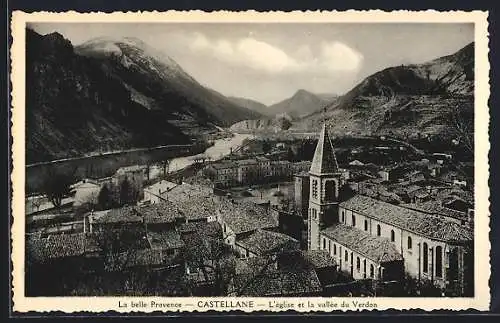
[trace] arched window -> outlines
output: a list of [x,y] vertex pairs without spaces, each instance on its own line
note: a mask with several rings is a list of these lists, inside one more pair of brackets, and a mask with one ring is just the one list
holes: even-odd
[[336,185],[335,181],[331,180],[325,183],[325,200],[328,201],[334,201],[336,198]]
[[360,259],[361,258],[357,257],[356,262],[356,267],[358,272],[360,271],[360,267],[361,267],[360,263]]
[[412,248],[412,238],[410,237],[408,237],[407,242],[407,247],[410,251]]
[[326,240],[327,239],[323,238],[323,249],[326,249]]
[[427,243],[423,243],[423,249],[422,253],[423,261],[423,272],[426,273],[428,272],[428,247]]
[[377,236],[381,236],[381,228],[379,224],[377,224]]
[[442,248],[441,246],[437,246],[435,250],[436,254],[436,262],[435,260],[436,266],[436,277],[442,277],[443,272],[442,268],[443,262]]
[[337,247],[335,243],[334,244],[334,250],[333,248],[334,252],[334,255],[338,254],[337,253]]
[[368,222],[365,218],[364,223],[364,230],[367,231],[368,231]]
[[370,264],[370,278],[374,278],[374,268],[373,264]]
[[356,218],[353,214],[352,216],[352,226],[355,227],[356,225]]
[[330,255],[331,252],[331,242],[329,239],[328,244],[328,251]]
[[342,210],[342,221],[341,219],[342,223],[345,223],[345,212],[346,211]]
[[346,249],[345,252],[345,261],[348,261],[348,253]]
[[391,241],[394,242],[395,240],[395,234],[394,230],[391,230]]
[[363,271],[365,274],[365,279],[366,277],[366,259],[364,259],[363,262]]

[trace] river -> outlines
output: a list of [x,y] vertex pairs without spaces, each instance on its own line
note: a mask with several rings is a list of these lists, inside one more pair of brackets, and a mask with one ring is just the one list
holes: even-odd
[[[233,150],[241,146],[244,140],[247,139],[253,138],[253,135],[247,134],[234,134],[234,136],[230,138],[224,138],[215,140],[214,144],[208,148],[201,154],[182,157],[178,157],[170,159],[168,171],[173,172],[180,170],[194,163],[196,156],[203,155],[213,160],[218,160],[227,155]],[[26,197],[26,210],[27,214],[52,208],[53,204],[44,196],[39,194],[34,196]],[[58,164],[81,163],[89,162],[97,158],[111,158],[104,156],[95,156],[95,158],[91,156],[84,159],[72,160],[64,160],[58,161]],[[155,164],[150,167],[150,179],[156,178],[162,174],[162,166]],[[44,165],[34,165],[28,168],[33,173],[36,168],[48,167]],[[73,197],[69,197],[62,201],[68,203],[73,201]],[[37,207],[34,206],[36,203]]]
[[[250,134],[234,134],[234,137],[219,139],[215,141],[214,145],[206,149],[204,153],[196,155],[174,158],[170,160],[168,167],[168,172],[174,172],[182,169],[194,163],[196,157],[202,155],[211,160],[218,160],[230,154],[231,151],[241,146],[244,140],[253,138],[254,136]],[[163,170],[161,165],[152,165],[150,168],[149,178],[152,179],[156,178],[162,174]]]

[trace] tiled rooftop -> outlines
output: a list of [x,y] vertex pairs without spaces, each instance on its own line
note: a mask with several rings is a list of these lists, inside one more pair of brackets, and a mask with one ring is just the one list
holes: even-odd
[[[242,296],[289,296],[318,293],[322,291],[321,284],[315,271],[311,269],[307,269],[294,271],[284,271],[272,269],[263,270],[262,264],[254,259],[259,257],[256,257],[244,260],[238,260],[237,268],[241,268],[234,279],[232,289],[233,295]],[[240,261],[243,265],[239,265]]]
[[221,235],[222,231],[220,224],[215,221],[210,222],[195,222],[185,223],[181,224],[178,228],[180,233],[199,233],[203,235],[211,236],[212,237],[216,237]]
[[302,257],[312,265],[314,269],[332,267],[336,266],[336,263],[333,257],[330,256],[326,250],[301,250]]
[[122,260],[126,265],[126,267],[147,266],[161,265],[163,262],[163,255],[162,250],[150,249],[142,249],[140,250],[135,250],[125,253],[121,255]]
[[246,237],[237,241],[236,244],[241,246],[245,248],[258,255],[265,254],[271,252],[278,251],[282,249],[299,249],[299,241],[287,235],[281,233],[258,229]]
[[85,234],[64,234],[52,235],[47,238],[45,248],[46,248],[47,256],[50,258],[61,258],[66,257],[79,256],[84,253],[85,241]]
[[179,200],[175,202],[182,215],[188,220],[194,220],[205,219],[211,216],[215,216],[217,207],[213,196],[194,196],[187,200]]
[[75,233],[73,234],[59,234],[51,235],[46,238],[34,237],[27,239],[27,251],[33,261],[42,262],[51,259],[70,257],[75,257],[84,255],[85,253],[96,252],[100,250],[98,243],[94,235],[89,233]]
[[185,245],[179,233],[173,230],[168,231],[158,232],[148,232],[148,239],[150,243],[152,249],[166,250],[177,249],[181,248]]
[[473,231],[441,216],[433,216],[429,214],[388,203],[362,195],[355,195],[355,196],[341,203],[340,206],[378,220],[432,239],[444,241],[473,241]]
[[125,206],[125,207],[114,209],[112,209],[105,213],[100,215],[99,217],[94,217],[94,223],[108,224],[117,223],[139,223],[143,221],[142,217],[139,216],[133,206]]
[[163,202],[136,207],[137,213],[144,217],[144,221],[149,224],[150,223],[170,223],[175,222],[176,219],[182,217],[177,207],[174,203],[166,201],[161,201]]
[[395,261],[404,259],[393,244],[386,238],[371,235],[368,233],[359,229],[341,224],[337,224],[323,230],[321,234],[334,240],[346,247],[374,261],[379,263]]
[[243,202],[235,202],[225,201],[220,205],[219,210],[223,220],[231,229],[236,234],[252,231],[258,229],[273,228],[278,226],[278,223],[260,207],[253,203]]

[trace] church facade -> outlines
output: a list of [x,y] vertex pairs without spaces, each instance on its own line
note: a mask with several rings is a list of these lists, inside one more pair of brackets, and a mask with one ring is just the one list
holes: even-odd
[[358,194],[344,196],[340,193],[345,184],[339,170],[333,147],[325,125],[323,126],[309,173],[310,179],[310,188],[308,216],[308,249],[313,250],[327,250],[336,261],[339,269],[350,274],[355,279],[399,280],[408,276],[420,281],[427,281],[452,295],[471,295],[473,291],[473,229],[469,226],[460,224],[438,215],[425,213],[403,207]]

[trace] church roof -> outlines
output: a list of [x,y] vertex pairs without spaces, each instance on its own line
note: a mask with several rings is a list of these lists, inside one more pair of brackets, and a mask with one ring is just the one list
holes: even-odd
[[309,173],[315,175],[338,173],[339,169],[332,143],[328,134],[325,123],[321,132],[312,162],[311,167]]

